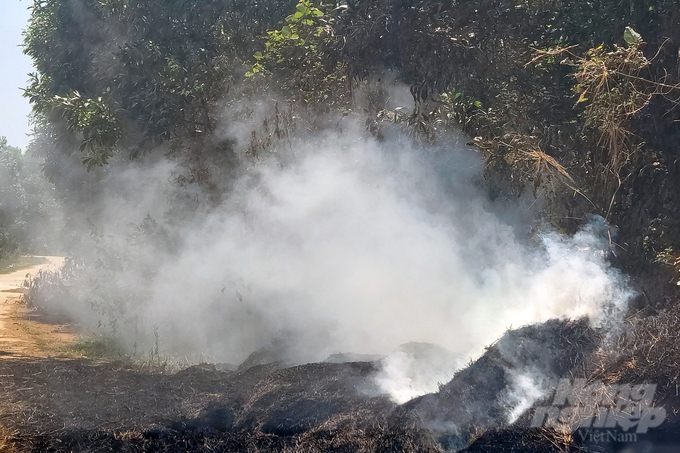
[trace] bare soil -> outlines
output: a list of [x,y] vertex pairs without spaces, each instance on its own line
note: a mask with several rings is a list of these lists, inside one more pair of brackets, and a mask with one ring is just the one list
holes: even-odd
[[63,262],[63,257],[47,256],[40,260],[22,260],[26,262],[44,261],[40,264],[35,264],[0,275],[0,359],[63,357],[73,357],[73,352],[68,348],[78,340],[74,327],[46,314],[29,310],[22,302],[22,296],[25,291],[23,284],[28,277],[35,276],[40,269],[55,270],[59,268]]

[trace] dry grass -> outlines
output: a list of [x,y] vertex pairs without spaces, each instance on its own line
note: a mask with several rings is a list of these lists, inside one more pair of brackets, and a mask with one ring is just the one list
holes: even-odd
[[497,431],[490,431],[484,434],[461,453],[517,452],[567,453],[569,452],[582,451],[575,443],[572,432],[568,431],[560,431],[552,429],[514,429],[513,428]]
[[640,71],[652,64],[637,46],[623,48],[615,46],[613,51],[607,52],[601,47],[591,50],[574,62],[578,72],[574,74],[577,84],[575,89],[579,95],[576,104],[585,103],[585,126],[596,127],[600,134],[599,144],[608,151],[609,168],[617,174],[629,159],[635,148],[629,129],[630,119],[648,105],[655,94],[659,94],[653,82],[639,78]]
[[552,156],[543,151],[537,137],[523,134],[510,133],[490,140],[486,140],[477,136],[472,143],[479,147],[484,151],[487,162],[494,159],[502,158],[516,176],[522,183],[533,182],[535,196],[540,188],[549,196],[555,197],[560,192],[561,186],[565,186],[571,191],[584,197],[588,202],[592,203],[585,193],[578,188],[575,181],[563,165],[562,165]]
[[571,176],[563,166],[553,157],[541,150],[540,144],[537,138],[533,136],[518,134],[508,134],[489,140],[485,140],[480,137],[476,137],[473,141],[473,143],[489,153],[501,153],[508,164],[513,166],[521,165],[528,169],[534,178],[539,178],[543,176],[555,177],[559,175],[571,183],[575,183]]
[[575,82],[573,89],[577,96],[574,107],[582,110],[582,125],[589,136],[592,132],[597,138],[597,147],[600,151],[591,155],[590,164],[593,168],[589,175],[591,192],[600,206],[596,207],[606,219],[610,219],[619,190],[633,174],[630,168],[645,145],[644,141],[633,133],[632,121],[658,96],[664,97],[674,106],[680,105],[680,84],[669,84],[667,73],[655,80],[643,77],[643,73],[649,69],[660,54],[667,41],[662,44],[652,58],[647,58],[642,49],[645,44],[639,34],[627,27],[624,37],[627,43],[624,47],[615,45],[611,48],[599,47],[590,49],[581,54],[576,53],[577,46],[560,47],[544,50],[536,49],[533,57],[525,67],[541,61],[556,62],[574,67],[572,75]]
[[8,429],[0,425],[0,452],[5,453],[18,453],[19,451],[16,444],[14,439],[15,439],[18,433],[17,431]]
[[576,82],[574,90],[578,95],[575,106],[584,105],[584,123],[586,127],[593,127],[600,132],[599,144],[608,152],[608,170],[618,175],[631,156],[639,147],[640,143],[635,143],[630,128],[630,120],[648,106],[655,96],[669,97],[675,93],[674,105],[680,104],[680,84],[666,84],[666,76],[661,80],[650,80],[640,76],[641,72],[650,66],[660,53],[665,43],[661,45],[654,57],[647,59],[641,49],[642,41],[623,47],[615,46],[609,51],[601,46],[589,50],[582,56],[571,52],[576,46],[562,47],[546,50],[536,50],[534,56],[526,66],[531,65],[542,59],[552,59],[563,58],[562,63],[568,64],[576,68],[573,76]]
[[295,444],[283,451],[292,453],[303,451],[311,453],[322,453],[330,451],[335,451],[351,445],[351,450],[360,453],[367,453],[376,451],[377,445],[386,428],[384,424],[377,423],[367,426],[360,421],[369,420],[374,415],[364,409],[358,409],[331,418],[317,427],[303,434],[296,439]]
[[592,359],[589,365],[595,378],[610,383],[622,381],[627,382],[674,382],[680,379],[680,304],[676,304],[657,315],[644,317],[632,316],[627,322],[625,329],[618,333],[607,338],[602,347]]

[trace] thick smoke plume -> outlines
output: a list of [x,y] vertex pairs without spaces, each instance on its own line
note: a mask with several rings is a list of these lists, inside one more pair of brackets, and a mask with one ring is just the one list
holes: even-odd
[[[133,250],[135,267],[111,270],[106,279],[117,299],[114,310],[97,297],[82,298],[88,306],[70,306],[67,311],[91,326],[107,316],[114,317],[115,332],[142,350],[155,342],[161,353],[198,360],[202,358],[237,364],[262,347],[277,359],[292,363],[323,360],[334,353],[387,354],[378,383],[399,402],[435,389],[471,358],[475,358],[507,329],[553,318],[590,317],[594,323],[603,323],[602,312],[620,311],[630,295],[620,275],[606,263],[606,225],[597,219],[573,237],[563,236],[506,214],[496,214],[480,183],[481,163],[477,154],[452,136],[444,145],[425,147],[397,133],[380,142],[347,118],[338,129],[290,140],[257,163],[243,168],[230,192],[217,207],[174,228],[171,202],[173,164],[165,160],[142,164],[107,179],[108,193],[98,208],[99,236],[90,239]],[[151,235],[129,237],[130,223],[140,230],[154,229],[144,218],[166,223]],[[150,238],[174,244],[161,253],[149,244]],[[417,347],[417,343],[432,343],[446,350]]]

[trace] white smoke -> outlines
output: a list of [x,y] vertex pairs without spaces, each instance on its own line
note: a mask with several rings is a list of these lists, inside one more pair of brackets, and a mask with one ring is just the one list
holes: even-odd
[[388,394],[396,402],[400,404],[427,393],[432,393],[438,391],[440,385],[444,385],[451,380],[456,371],[465,364],[460,358],[446,349],[427,343],[408,343],[403,345],[383,359],[381,372],[376,376],[376,382],[381,390]]
[[511,425],[522,415],[539,399],[546,396],[554,387],[555,381],[546,377],[540,370],[534,369],[506,369],[506,376],[510,378],[510,383],[501,396],[501,403],[507,410],[506,422]]
[[[161,353],[208,358],[237,364],[259,348],[275,346],[281,359],[294,363],[322,360],[334,353],[389,354],[404,343],[417,342],[435,344],[452,351],[445,364],[433,365],[432,357],[401,349],[387,358],[379,384],[398,401],[436,390],[438,382],[446,381],[465,362],[482,354],[483,348],[501,336],[506,329],[555,318],[589,317],[598,323],[604,306],[621,310],[630,295],[620,275],[610,268],[605,257],[606,243],[603,224],[597,222],[570,238],[550,231],[531,241],[532,225],[505,221],[495,214],[476,181],[482,171],[478,155],[452,138],[446,146],[422,147],[399,135],[382,142],[364,134],[363,129],[346,119],[341,131],[294,139],[242,173],[221,205],[180,233],[183,238],[175,254],[139,257],[155,267],[148,293],[140,305],[125,308],[139,319],[128,337],[157,335]],[[161,218],[167,202],[155,201],[156,193],[165,194],[172,169],[163,161],[144,171],[130,170],[108,184],[114,188],[101,215],[111,224],[152,211]],[[146,277],[121,274],[120,279],[142,280]],[[157,189],[144,191],[135,180]]]
[[[476,359],[484,352],[482,347],[501,337],[506,329],[547,321],[551,319],[578,319],[587,316],[594,327],[613,327],[620,321],[632,292],[623,276],[611,268],[606,258],[605,224],[600,217],[573,236],[569,237],[552,232],[540,236],[541,247],[522,247],[512,241],[512,235],[506,235],[506,244],[496,244],[499,257],[494,266],[458,277],[477,281],[467,295],[471,305],[460,305],[460,314],[466,325],[462,326],[460,320],[448,319],[449,327],[478,341],[467,350],[461,350],[455,341],[442,344],[459,354],[458,361],[448,360],[450,378],[459,368],[454,365]],[[415,396],[437,391],[442,373],[426,371],[432,366],[431,362],[398,351],[384,359],[384,369],[377,382],[397,402],[402,403]],[[503,401],[508,410],[508,420],[512,423],[548,389],[549,378],[537,371],[524,369],[519,363],[520,369],[506,368],[510,382]],[[419,369],[421,375],[416,379],[404,374],[408,369]],[[404,364],[409,366],[395,366],[395,361]]]
[[257,167],[241,179],[233,195],[196,231],[192,232],[178,261],[163,263],[153,289],[155,294],[147,313],[149,322],[156,323],[172,349],[206,350],[227,361],[240,361],[255,349],[285,338],[293,360],[319,360],[333,352],[384,353],[412,340],[443,345],[465,360],[480,353],[483,346],[495,340],[509,327],[556,318],[590,316],[595,320],[604,303],[622,304],[627,296],[616,274],[609,269],[602,251],[604,244],[593,227],[569,239],[553,233],[542,235],[542,246],[532,247],[516,237],[519,232],[485,209],[484,199],[473,184],[476,155],[460,147],[438,151],[414,148],[410,140],[400,139],[384,143],[346,131],[292,144],[294,151]]

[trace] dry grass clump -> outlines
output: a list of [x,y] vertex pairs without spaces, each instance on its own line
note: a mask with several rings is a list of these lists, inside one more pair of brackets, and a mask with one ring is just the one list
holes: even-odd
[[675,304],[655,316],[641,317],[635,316],[628,320],[626,328],[621,332],[606,339],[601,349],[597,352],[588,365],[593,373],[593,378],[611,383],[618,382],[642,382],[657,383],[661,386],[670,385],[680,378],[680,304]]
[[[651,80],[641,76],[642,71],[650,67],[663,48],[663,43],[653,58],[648,59],[641,49],[644,43],[641,36],[628,26],[624,35],[627,47],[614,46],[612,51],[601,46],[590,49],[581,56],[571,52],[576,46],[562,47],[546,50],[537,50],[534,57],[527,66],[545,58],[554,59],[562,55],[566,56],[561,62],[575,67],[575,71],[572,75],[576,82],[573,89],[579,96],[574,106],[584,105],[584,126],[596,129],[600,134],[599,145],[606,149],[608,154],[608,162],[607,169],[618,175],[622,168],[641,144],[633,142],[630,127],[631,119],[648,106],[653,98],[659,95],[667,97],[680,90],[680,84],[666,84],[666,77],[660,80]],[[680,98],[676,98],[673,104],[677,104]]]
[[579,451],[584,451],[575,444],[572,432],[543,428],[537,428],[533,429],[509,429],[497,431],[490,431],[484,434],[461,453],[485,453],[499,451],[510,451],[520,453],[563,453]]
[[10,430],[0,425],[0,452],[7,453],[18,453],[18,449],[16,445],[15,440],[17,433],[16,431]]
[[533,183],[534,196],[537,196],[540,188],[549,196],[556,196],[561,190],[561,186],[565,186],[570,190],[581,195],[588,200],[587,196],[578,188],[576,183],[565,167],[558,162],[554,157],[546,153],[541,147],[539,139],[535,136],[514,133],[510,133],[488,140],[478,136],[471,142],[483,150],[487,162],[500,159],[512,170],[512,175],[521,184]]
[[336,451],[348,448],[352,451],[359,453],[375,452],[380,437],[384,432],[386,428],[383,418],[376,418],[374,413],[362,408],[358,408],[345,413],[336,415],[315,428],[298,436],[293,444],[283,452],[296,452],[303,451],[311,453],[324,453],[330,451]]
[[619,172],[634,150],[634,145],[630,139],[629,120],[649,104],[654,94],[658,94],[659,87],[652,82],[639,77],[640,72],[651,64],[637,45],[625,48],[614,46],[614,51],[607,51],[601,46],[587,52],[585,56],[577,59],[573,64],[578,68],[574,76],[577,83],[574,89],[579,95],[577,104],[587,102],[584,112],[585,126],[596,128],[600,134],[599,144],[607,150],[609,159],[609,166],[615,173]]
[[564,54],[568,55],[562,62],[573,66],[577,71],[573,74],[576,84],[573,89],[579,96],[574,107],[584,104],[584,126],[597,129],[600,133],[599,144],[608,151],[609,167],[618,173],[629,157],[634,148],[630,140],[631,133],[628,126],[631,117],[647,106],[655,94],[663,94],[660,89],[663,85],[640,77],[640,72],[651,64],[640,49],[641,41],[624,48],[614,45],[614,50],[608,51],[602,46],[590,49],[582,56],[576,55],[570,51],[578,46],[562,47],[545,50],[537,50],[534,57],[527,65],[528,66],[544,58],[554,59]]
[[502,151],[503,157],[509,165],[514,166],[523,167],[530,172],[536,177],[547,176],[553,178],[559,176],[574,184],[574,181],[565,168],[553,157],[542,151],[537,137],[528,135],[518,134],[506,134],[501,137],[497,137],[492,140],[485,140],[480,137],[476,137],[472,142],[487,152],[497,152]]
[[680,304],[675,304],[657,315],[644,317],[636,315],[630,318],[622,331],[604,338],[601,346],[597,351],[586,358],[583,368],[584,375],[592,382],[601,382],[607,385],[634,384],[645,384],[656,385],[654,397],[654,407],[665,407],[666,418],[663,424],[651,434],[649,438],[672,439],[676,443],[679,426],[680,402],[678,398],[678,380],[680,376]]
[[578,95],[573,108],[581,109],[579,122],[588,136],[592,133],[597,139],[597,146],[602,152],[591,153],[585,172],[590,188],[589,193],[594,195],[603,216],[609,221],[619,191],[631,174],[629,167],[638,161],[634,159],[645,146],[645,141],[634,133],[633,119],[640,118],[640,113],[658,96],[665,97],[674,107],[680,103],[680,84],[667,84],[669,75],[665,70],[662,77],[644,76],[652,71],[652,64],[662,52],[665,42],[659,48],[653,58],[647,58],[642,49],[645,45],[642,36],[627,26],[623,37],[627,45],[607,48],[602,45],[579,54],[575,49],[579,46],[559,47],[542,50],[536,50],[534,56],[526,66],[532,65],[541,60],[569,65],[573,68],[572,77],[574,81],[573,91]]

